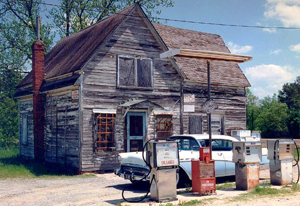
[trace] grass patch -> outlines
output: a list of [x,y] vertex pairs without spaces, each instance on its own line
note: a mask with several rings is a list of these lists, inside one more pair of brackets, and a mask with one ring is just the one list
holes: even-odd
[[220,190],[230,188],[235,188],[236,186],[236,184],[231,182],[226,182],[222,184],[217,184],[216,187],[217,190]]
[[[34,160],[28,161],[23,159],[18,156],[18,149],[16,148],[12,148],[6,149],[0,148],[0,179],[5,179],[24,178],[28,178],[45,177],[49,178],[66,177],[73,177],[55,169],[48,169],[44,164],[33,161]],[[92,174],[84,174],[86,175],[82,175],[82,177],[90,177],[95,176]]]
[[191,200],[187,202],[180,202],[179,205],[182,206],[195,206],[201,204],[203,204],[203,201],[195,200]]
[[247,193],[242,194],[237,197],[231,198],[230,200],[231,202],[240,201],[248,201],[252,200],[256,198],[263,197],[277,197],[284,196],[290,194],[292,194],[299,191],[299,185],[294,183],[293,185],[288,185],[280,187],[282,188],[276,189],[278,188],[273,188],[271,184],[266,184],[263,186],[257,186],[252,190]]

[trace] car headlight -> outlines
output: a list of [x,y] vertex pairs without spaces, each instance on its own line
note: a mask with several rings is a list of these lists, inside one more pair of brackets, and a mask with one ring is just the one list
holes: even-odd
[[122,158],[119,154],[118,156],[118,161],[121,162],[122,160]]

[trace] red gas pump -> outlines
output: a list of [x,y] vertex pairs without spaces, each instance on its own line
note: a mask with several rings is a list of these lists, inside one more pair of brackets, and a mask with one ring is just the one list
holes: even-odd
[[210,194],[216,193],[216,189],[215,168],[215,161],[211,159],[210,152],[210,148],[208,147],[200,147],[199,150],[200,156],[199,160],[192,160],[191,164],[192,172],[192,189],[194,193],[198,193],[199,195]]

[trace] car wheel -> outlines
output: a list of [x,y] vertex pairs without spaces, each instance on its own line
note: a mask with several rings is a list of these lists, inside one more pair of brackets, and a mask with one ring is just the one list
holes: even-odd
[[185,171],[181,169],[179,169],[179,171],[176,176],[177,188],[184,188],[191,187],[191,181]]

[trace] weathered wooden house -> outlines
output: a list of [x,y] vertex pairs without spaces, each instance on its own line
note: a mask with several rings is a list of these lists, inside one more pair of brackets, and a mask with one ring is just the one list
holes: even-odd
[[[80,172],[115,169],[118,165],[118,153],[141,150],[145,141],[151,138],[168,136],[172,134],[187,133],[200,133],[207,132],[207,117],[202,107],[207,97],[207,69],[205,60],[188,58],[175,58],[161,59],[159,54],[173,48],[181,48],[216,51],[230,53],[223,40],[219,35],[205,33],[151,23],[139,5],[135,4],[116,14],[112,15],[81,31],[73,34],[63,39],[44,57],[44,49],[42,41],[38,40],[33,44],[33,69],[18,86],[17,98],[19,98],[20,154],[24,158],[41,160],[76,172]],[[219,107],[212,115],[212,133],[228,134],[231,129],[246,129],[246,105],[245,88],[251,86],[239,67],[236,63],[217,61],[211,61],[211,73],[212,97]]]

